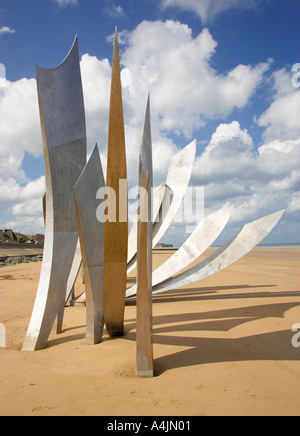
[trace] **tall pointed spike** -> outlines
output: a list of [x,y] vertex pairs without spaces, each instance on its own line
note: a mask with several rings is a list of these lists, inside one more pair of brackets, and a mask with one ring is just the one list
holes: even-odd
[[[137,357],[137,377],[153,377],[153,355],[152,332],[152,293],[151,278],[152,274],[151,261],[149,258],[149,247],[151,248],[152,239],[149,241],[148,228],[151,223],[147,221],[142,222],[140,218],[138,225],[138,238],[137,242],[138,248],[137,288],[137,318],[136,335]],[[143,189],[145,193],[141,210],[141,215],[145,218],[149,216],[148,206],[149,192],[149,184],[150,174],[142,165],[140,169],[139,182],[139,187]],[[152,256],[152,250],[150,256]]]
[[86,279],[86,313],[87,325],[86,336],[88,344],[95,344],[101,342],[104,322],[103,309],[103,264],[104,224],[96,219],[96,211],[98,206],[97,195],[98,189],[105,186],[100,157],[97,143],[92,154],[82,173],[74,187],[75,206],[77,223],[78,227],[85,279]]
[[144,198],[140,208],[140,218],[138,224],[137,249],[137,376],[142,377],[153,377],[153,356],[152,333],[152,235],[152,205],[151,190],[153,182],[152,157],[151,123],[150,120],[150,100],[148,95],[142,134],[140,149],[139,170],[139,188],[143,190],[140,194],[140,198]]
[[86,131],[84,107],[77,37],[67,57],[57,68],[46,70],[36,66],[38,92],[45,165],[46,191],[46,221],[44,255],[37,294],[31,318],[22,350],[38,350],[45,347],[52,327],[58,313],[57,331],[61,328],[67,283],[78,240],[78,235],[75,214],[75,208],[72,190],[86,162]]
[[104,307],[106,328],[110,336],[120,336],[124,334],[124,320],[127,266],[128,223],[127,214],[127,204],[128,200],[125,137],[121,81],[118,42],[117,31],[116,29],[113,58],[110,101],[109,121],[106,186],[113,189],[116,195],[116,204],[109,201],[113,199],[108,196],[108,208],[115,208],[116,214],[116,222],[106,221],[105,226],[104,259]]

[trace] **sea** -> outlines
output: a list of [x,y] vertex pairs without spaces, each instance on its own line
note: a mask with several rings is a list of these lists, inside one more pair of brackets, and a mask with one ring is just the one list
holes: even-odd
[[257,245],[257,248],[300,248],[300,243],[290,243],[272,244],[262,244],[264,243]]

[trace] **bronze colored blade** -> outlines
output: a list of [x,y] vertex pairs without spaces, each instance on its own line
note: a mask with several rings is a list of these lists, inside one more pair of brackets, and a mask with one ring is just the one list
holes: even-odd
[[[126,287],[127,269],[128,230],[127,209],[128,201],[125,138],[122,97],[117,29],[116,29],[113,59],[111,89],[108,140],[107,165],[106,187],[113,189],[116,195],[116,203],[109,200],[112,198],[108,195],[108,208],[115,208],[116,214],[116,221],[112,222],[108,220],[105,222],[104,257],[104,313],[107,331],[110,336],[122,336],[124,333],[124,318]],[[125,184],[125,189],[120,189],[120,181]]]

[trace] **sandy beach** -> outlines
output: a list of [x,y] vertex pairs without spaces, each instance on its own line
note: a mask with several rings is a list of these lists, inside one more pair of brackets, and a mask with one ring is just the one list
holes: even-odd
[[[109,338],[105,332],[102,343],[94,346],[85,345],[85,307],[66,307],[62,335],[51,335],[46,349],[36,352],[22,352],[21,350],[31,314],[38,284],[41,262],[0,267],[0,322],[6,327],[6,348],[0,348],[0,415],[51,416],[61,415],[76,416],[100,415],[105,416],[145,416],[258,415],[300,415],[300,349],[292,346],[292,327],[300,321],[300,248],[260,248],[253,251],[229,268],[191,286],[154,296],[153,303],[155,377],[151,379],[138,379],[135,375],[136,306],[132,303],[125,306],[126,334],[123,338]],[[153,262],[155,268],[172,254],[171,249],[154,252]],[[79,279],[76,285],[76,295],[85,289]],[[134,271],[128,284],[134,280]]]

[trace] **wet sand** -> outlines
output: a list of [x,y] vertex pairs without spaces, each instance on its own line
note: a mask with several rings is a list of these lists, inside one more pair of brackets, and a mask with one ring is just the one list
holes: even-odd
[[[85,307],[66,307],[62,335],[51,335],[46,349],[36,352],[20,352],[31,315],[37,288],[41,263],[22,264],[0,268],[0,322],[6,327],[6,348],[0,348],[0,415],[50,416],[63,415],[143,416],[254,415],[300,415],[300,348],[292,347],[292,327],[300,321],[300,248],[259,248],[225,270],[190,286],[154,296],[153,302],[155,378],[151,379],[139,379],[135,377],[135,334],[136,306],[132,303],[126,306],[126,336],[110,339],[105,333],[102,344],[91,346],[85,344]],[[171,255],[171,249],[154,252],[153,264],[155,268]],[[78,279],[76,286],[76,295],[85,289]],[[133,271],[129,283],[135,279]]]

